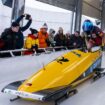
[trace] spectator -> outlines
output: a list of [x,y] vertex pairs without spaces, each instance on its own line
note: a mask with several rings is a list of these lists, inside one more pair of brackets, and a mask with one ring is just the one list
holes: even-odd
[[49,32],[49,38],[50,44],[53,48],[55,45],[54,37],[55,31],[54,29],[50,29]]
[[29,50],[30,51],[25,52],[25,55],[30,54],[31,54],[38,51],[39,42],[38,37],[38,31],[34,29],[30,28],[31,34],[28,35],[25,42],[25,48]]
[[67,32],[66,35],[66,45],[69,50],[70,47],[70,41],[71,35],[70,37],[70,32]]
[[49,41],[48,36],[49,38],[48,32],[47,34],[48,27],[46,23],[44,23],[44,24],[41,28],[39,34],[38,32],[39,44],[40,49],[41,48],[45,48],[49,46]]
[[2,50],[4,46],[5,45],[3,40],[0,38],[0,50]]
[[86,48],[86,36],[87,36],[86,32],[82,32],[80,36],[81,36],[82,41],[83,45],[82,44],[83,48]]
[[75,34],[71,36],[70,41],[70,47],[73,48],[81,48],[83,46],[83,42],[81,36],[80,37],[80,33],[81,32],[77,31],[74,33]]
[[54,39],[56,43],[56,46],[66,46],[66,38],[63,32],[63,29],[64,28],[60,27],[57,34]]
[[19,49],[23,48],[24,44],[24,39],[23,32],[28,29],[32,22],[32,19],[30,15],[29,14],[28,22],[24,27],[20,27],[20,25],[19,24],[21,20],[25,17],[27,17],[27,15],[23,15],[19,17],[16,21],[12,23],[11,27],[6,29],[5,30],[1,35],[1,39],[3,40],[5,44],[3,50],[10,50]]

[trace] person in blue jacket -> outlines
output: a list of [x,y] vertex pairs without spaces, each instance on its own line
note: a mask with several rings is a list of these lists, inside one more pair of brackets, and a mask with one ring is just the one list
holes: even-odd
[[[5,29],[3,33],[1,34],[1,38],[4,42],[4,46],[3,46],[2,50],[10,50],[19,49],[23,48],[24,44],[24,37],[23,32],[27,30],[30,26],[32,22],[32,19],[30,15],[26,14],[25,14],[21,16],[17,19],[17,20],[12,23],[10,28]],[[27,18],[28,21],[26,25],[22,27],[21,27],[19,23],[23,20],[24,16],[26,20]]]

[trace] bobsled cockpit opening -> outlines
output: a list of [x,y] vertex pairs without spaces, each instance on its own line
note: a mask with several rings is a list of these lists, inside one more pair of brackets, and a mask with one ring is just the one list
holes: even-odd
[[91,52],[95,52],[101,50],[101,47],[100,46],[96,46],[96,47],[91,48]]
[[90,53],[88,52],[93,53],[97,51],[100,51],[101,49],[101,47],[99,46],[95,46],[95,47],[90,48],[92,49],[82,48],[79,50],[85,53]]

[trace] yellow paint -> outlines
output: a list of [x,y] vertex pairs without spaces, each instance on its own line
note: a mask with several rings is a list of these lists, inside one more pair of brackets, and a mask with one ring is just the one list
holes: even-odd
[[[45,66],[45,70],[43,70],[43,68],[38,72],[32,76],[21,85],[18,89],[20,91],[31,92],[29,93],[37,92],[41,90],[55,88],[65,86],[70,84],[85,72],[94,62],[95,61],[101,56],[101,52],[99,51],[95,52],[91,53],[93,52],[85,53],[83,52],[78,50],[74,50],[75,53],[76,51],[76,53],[81,55],[80,57],[72,52],[69,52],[63,55],[64,58],[66,58],[70,61],[66,62],[62,62],[62,64],[56,61],[57,60],[53,61],[52,62]],[[28,83],[32,83],[32,86],[27,86],[26,84]],[[61,59],[62,57],[60,57],[56,59]]]
[[73,88],[79,85],[85,81],[93,77],[94,73],[95,72],[92,73],[86,77],[73,83],[71,84],[72,88]]

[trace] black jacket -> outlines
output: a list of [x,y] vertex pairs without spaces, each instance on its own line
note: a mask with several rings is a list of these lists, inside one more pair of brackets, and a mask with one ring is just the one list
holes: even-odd
[[[74,35],[72,35],[70,39],[70,44],[71,48],[81,48],[83,45],[83,38],[82,40],[81,36],[77,37]],[[74,43],[76,43],[75,47],[74,44]]]
[[63,35],[57,34],[54,39],[56,43],[56,46],[65,46],[66,44],[66,39],[65,35]]
[[[19,49],[23,48],[24,44],[24,39],[23,32],[28,29],[32,22],[32,20],[29,20],[27,24],[23,27],[20,27],[19,31],[17,33],[12,31],[11,28],[5,29],[5,30],[1,35],[1,39],[3,39],[5,44],[4,48],[2,49],[4,50],[8,50]],[[18,23],[22,20],[24,16],[23,15],[17,19],[16,22],[18,22]]]

